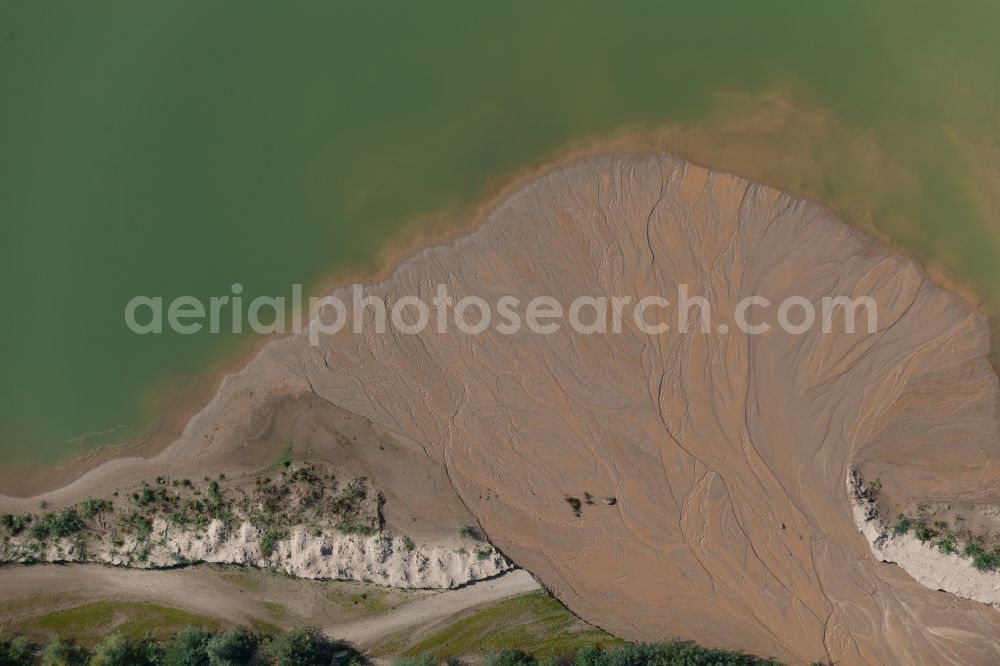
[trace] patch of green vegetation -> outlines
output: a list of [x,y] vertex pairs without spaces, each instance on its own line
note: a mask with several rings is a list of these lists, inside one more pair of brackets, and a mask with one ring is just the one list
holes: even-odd
[[937,547],[940,552],[948,554],[956,552],[955,543],[956,539],[954,534],[947,533],[937,540]]
[[152,524],[150,520],[138,513],[130,513],[121,517],[119,521],[119,526],[125,533],[134,535],[139,541],[144,540],[149,537],[152,531]]
[[330,590],[326,592],[326,597],[345,610],[367,614],[379,613],[390,609],[395,606],[387,602],[387,592],[374,587],[365,591],[351,593],[340,590]]
[[189,626],[175,633],[163,643],[149,635],[136,638],[123,631],[114,631],[97,643],[92,652],[68,640],[53,636],[44,647],[23,634],[10,639],[0,636],[0,666],[81,666],[86,663],[95,666],[236,666],[244,664],[259,664],[263,666],[361,666],[361,654],[343,642],[331,640],[316,629],[296,628],[271,635],[261,635],[241,627],[232,627],[222,632],[216,633]]
[[990,552],[981,551],[973,557],[973,565],[978,571],[983,572],[996,571],[1000,566],[1000,552],[995,550]]
[[163,503],[168,501],[168,496],[165,488],[161,487],[153,487],[143,480],[138,490],[132,493],[132,497],[133,501],[137,507],[141,508],[156,504]]
[[59,539],[69,537],[84,529],[85,525],[76,510],[71,507],[58,512],[45,513],[32,522],[29,532],[33,538],[43,542],[51,536]]
[[274,472],[289,468],[293,461],[293,448],[294,442],[288,438],[279,452],[274,462],[262,469],[259,473]]
[[500,650],[514,646],[538,658],[561,656],[591,644],[609,647],[625,643],[600,630],[588,627],[577,619],[557,601],[546,593],[538,591],[505,600],[460,619],[403,650],[401,656],[416,656],[426,653],[440,659],[493,650]]
[[33,518],[32,514],[23,514],[19,515],[3,514],[0,518],[0,525],[4,528],[13,536],[19,534],[27,525],[31,523]]
[[893,530],[896,535],[902,535],[907,533],[910,529],[912,524],[911,519],[903,514],[898,514],[896,522],[893,527]]
[[436,666],[437,662],[432,654],[428,653],[423,653],[419,655],[406,657],[399,657],[393,660],[392,666]]
[[34,596],[21,597],[0,601],[0,617],[9,619],[21,616],[34,615],[67,603],[74,601],[74,598],[63,595],[36,595]]
[[278,542],[287,537],[287,533],[282,530],[276,529],[269,529],[263,536],[259,544],[259,550],[264,557],[269,557],[273,551]]
[[[566,654],[554,661],[581,666],[780,666],[779,662],[768,659],[761,659],[741,652],[703,647],[691,642],[675,640],[652,644],[626,644],[609,650],[593,645],[578,649],[575,654]],[[521,650],[509,648],[487,654],[483,660],[483,666],[535,666],[539,663],[533,656]],[[542,663],[551,663],[551,659]]]
[[98,514],[111,512],[113,508],[111,502],[107,500],[90,498],[83,501],[79,504],[81,514],[87,518],[95,518]]
[[[265,663],[277,666],[309,666],[316,665],[360,663],[360,658],[345,645],[332,642],[317,630],[306,628],[297,628],[282,633],[260,648]],[[348,654],[342,654],[346,649]]]
[[251,629],[256,633],[263,636],[270,636],[278,634],[283,630],[278,626],[272,623],[266,622],[257,618],[250,618],[248,622]]
[[223,580],[236,587],[249,592],[258,592],[261,588],[261,584],[248,573],[238,571],[236,572],[228,571],[221,574]]
[[19,636],[9,640],[0,635],[0,663],[4,666],[28,666],[33,663],[33,647],[26,637]]
[[11,623],[12,630],[34,639],[44,639],[54,634],[82,645],[93,646],[103,637],[114,631],[121,631],[126,636],[137,639],[147,635],[157,638],[166,638],[187,625],[213,630],[219,628],[220,624],[217,620],[173,607],[147,602],[132,602],[100,601],[45,613]]
[[281,603],[270,601],[266,601],[261,604],[271,617],[280,622],[288,621],[289,617],[289,612],[287,607]]
[[42,649],[39,656],[42,666],[73,666],[86,664],[88,655],[85,649],[70,642],[57,637],[52,637]]

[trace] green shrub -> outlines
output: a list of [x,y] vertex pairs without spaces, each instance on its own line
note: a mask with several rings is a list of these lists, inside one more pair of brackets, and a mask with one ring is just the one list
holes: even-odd
[[40,541],[44,541],[50,536],[61,538],[68,537],[84,529],[85,525],[76,510],[72,508],[67,508],[58,513],[45,513],[32,525],[30,532],[31,536]]
[[152,524],[147,518],[137,513],[131,513],[120,518],[119,525],[126,533],[134,534],[140,541],[149,537],[152,531]]
[[137,492],[133,493],[132,498],[137,507],[144,507],[167,499],[166,491],[163,487],[154,488],[144,481]]
[[969,557],[975,557],[983,553],[983,549],[981,545],[974,542],[970,542],[965,544],[963,551],[964,554]]
[[264,557],[269,557],[272,553],[277,543],[285,537],[284,533],[275,529],[271,529],[264,534],[259,544],[259,550]]
[[513,649],[506,649],[496,652],[492,652],[485,655],[483,661],[483,666],[533,666],[537,663],[533,657],[519,650]]
[[207,650],[207,645],[211,637],[210,633],[200,628],[188,627],[175,635],[165,648],[162,662],[164,666],[209,666],[210,662]]
[[995,551],[989,552],[981,552],[973,557],[973,565],[978,571],[983,572],[993,571],[1000,567],[1000,555]]
[[896,522],[893,527],[893,530],[896,535],[901,535],[907,533],[911,526],[911,520],[903,514],[899,514]]
[[80,503],[80,509],[85,518],[93,518],[98,514],[112,511],[112,506],[110,501],[90,498]]
[[934,536],[934,532],[929,528],[925,525],[919,525],[915,530],[915,536],[922,542],[926,542],[930,540]]
[[332,646],[326,637],[315,629],[299,628],[284,632],[276,637],[262,650],[265,663],[274,666],[325,666],[332,663]]
[[32,522],[32,514],[25,514],[19,515],[5,514],[0,517],[0,525],[8,529],[12,535],[18,535],[24,528],[26,526]]
[[683,641],[670,641],[657,644],[630,644],[606,652],[594,647],[584,648],[578,652],[574,666],[774,666],[778,666],[778,662],[758,659],[740,652],[702,647],[694,643]]
[[34,523],[29,530],[29,533],[31,537],[39,541],[43,541],[47,540],[51,533],[51,526],[46,522],[40,520]]
[[943,553],[955,553],[955,536],[949,533],[940,538],[937,543],[938,550]]
[[106,638],[96,647],[91,662],[91,666],[157,666],[162,656],[162,648],[151,640],[142,640],[134,641],[130,639],[122,632],[115,632]]
[[34,663],[33,658],[33,647],[27,639],[21,635],[12,639],[7,639],[0,637],[0,664],[7,666],[29,666]]
[[216,635],[208,641],[206,648],[211,666],[239,666],[252,663],[257,648],[258,640],[256,636],[244,628],[240,627],[235,627]]
[[41,666],[81,666],[86,663],[89,655],[86,650],[69,642],[53,636],[40,653],[40,662]]
[[66,508],[58,514],[53,514],[53,523],[52,530],[54,535],[58,538],[64,538],[72,535],[84,529],[85,525],[75,509],[71,508]]

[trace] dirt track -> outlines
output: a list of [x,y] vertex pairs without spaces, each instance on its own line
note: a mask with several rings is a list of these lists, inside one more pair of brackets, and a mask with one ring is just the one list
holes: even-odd
[[291,614],[283,624],[307,624],[321,628],[328,635],[365,648],[393,633],[416,625],[433,624],[468,609],[539,589],[539,585],[527,572],[520,570],[458,589],[439,592],[408,592],[408,600],[386,611],[360,616],[323,596],[318,583],[265,577],[250,578],[250,589],[226,581],[225,570],[202,567],[164,571],[128,570],[96,565],[38,566],[0,568],[0,602],[42,596],[55,596],[69,599],[147,601],[174,607],[234,624],[245,624],[253,620],[275,623],[275,618],[262,611],[261,602],[276,601],[287,605]]

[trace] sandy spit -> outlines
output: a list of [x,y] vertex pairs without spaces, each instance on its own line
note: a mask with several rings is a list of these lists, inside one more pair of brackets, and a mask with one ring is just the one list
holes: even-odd
[[[659,154],[594,156],[545,173],[497,205],[481,228],[452,244],[422,250],[365,293],[391,299],[417,294],[429,301],[440,282],[455,298],[552,295],[566,304],[578,295],[672,296],[680,283],[712,302],[713,324],[730,323],[734,304],[751,294],[779,303],[784,297],[869,296],[878,304],[878,330],[828,335],[819,326],[800,334],[703,334],[690,328],[652,337],[628,322],[620,332],[503,335],[496,332],[402,335],[340,332],[311,347],[303,334],[271,343],[243,370],[231,376],[175,443],[153,459],[115,461],[44,497],[57,507],[166,469],[201,469],[242,460],[272,425],[276,403],[316,400],[370,422],[414,461],[423,460],[422,474],[398,475],[379,487],[402,499],[426,471],[434,489],[474,514],[492,543],[537,578],[584,620],[627,638],[653,640],[678,636],[798,663],[821,660],[844,664],[993,664],[1000,660],[1000,614],[991,606],[928,589],[901,568],[879,562],[857,524],[843,483],[852,465],[880,467],[884,493],[900,504],[921,496],[1000,505],[998,382],[988,362],[989,334],[986,318],[962,299],[932,283],[918,266],[844,223],[816,203]],[[577,517],[565,500],[586,495],[617,497],[617,503],[585,505]],[[0,510],[34,510],[39,499],[0,498]],[[319,455],[334,445],[315,427],[309,449]],[[309,411],[293,427],[307,430],[319,416]],[[370,455],[360,440],[350,456]]]

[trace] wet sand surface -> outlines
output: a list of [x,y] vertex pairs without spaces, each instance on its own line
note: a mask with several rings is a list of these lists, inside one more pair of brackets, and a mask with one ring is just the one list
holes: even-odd
[[[929,282],[918,267],[838,220],[823,207],[729,175],[713,173],[664,155],[590,157],[541,177],[501,203],[477,231],[451,245],[425,249],[366,292],[389,300],[415,294],[430,303],[440,282],[457,298],[550,295],[567,304],[580,295],[675,297],[679,283],[712,304],[713,327],[726,322],[731,332],[646,334],[627,316],[619,333],[578,334],[563,326],[557,334],[435,332],[339,332],[312,348],[304,335],[272,343],[243,371],[231,377],[175,444],[150,461],[128,460],[104,465],[45,497],[55,505],[96,494],[160,468],[248,465],[276,423],[294,412],[291,426],[311,435],[308,450],[316,456],[343,446],[316,422],[328,407],[362,422],[395,456],[379,465],[391,504],[423,501],[428,525],[433,525],[435,491],[451,516],[473,513],[493,543],[587,621],[628,639],[656,640],[678,636],[798,663],[827,658],[837,663],[990,664],[1000,659],[1000,614],[990,607],[925,588],[893,564],[876,562],[854,523],[844,480],[851,463],[877,470],[885,496],[899,503],[930,496],[990,505],[998,503],[997,380],[987,361],[989,333],[985,318],[960,298]],[[733,307],[748,294],[779,303],[784,297],[871,296],[878,305],[878,331],[823,334],[819,326],[799,336],[779,331],[750,337],[733,327]],[[362,437],[344,459],[372,460],[378,449]],[[0,510],[35,509],[38,500],[3,499]],[[566,497],[597,497],[576,516]]]

